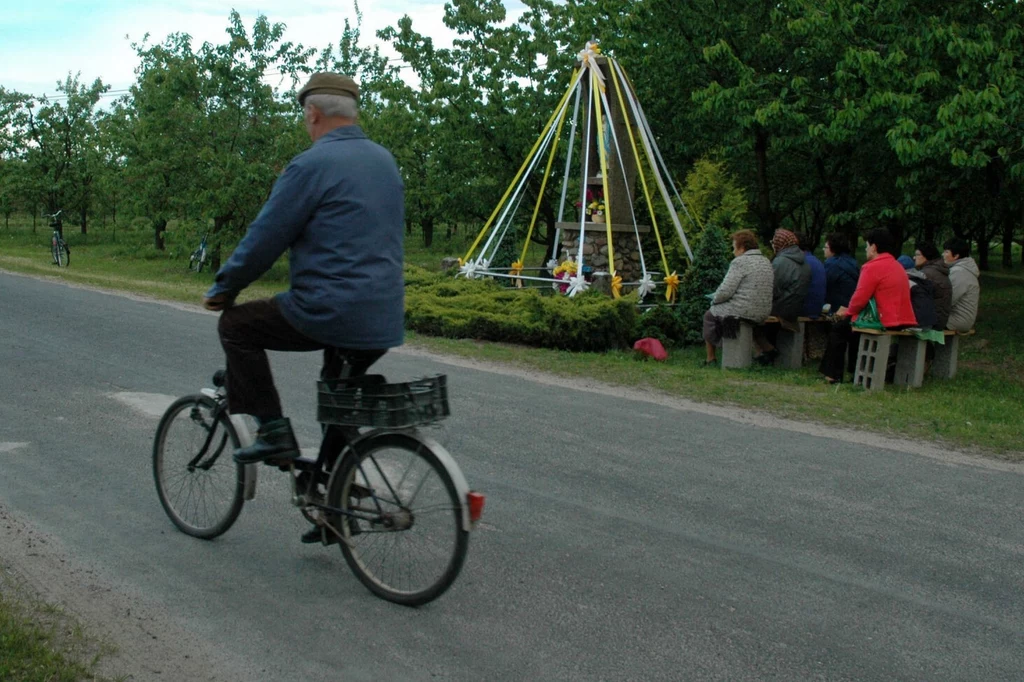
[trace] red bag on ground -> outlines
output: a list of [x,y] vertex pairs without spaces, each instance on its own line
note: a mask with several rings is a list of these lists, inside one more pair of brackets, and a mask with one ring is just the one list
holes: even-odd
[[651,357],[657,361],[665,361],[667,358],[667,353],[660,341],[654,338],[647,338],[639,339],[633,346],[634,350],[645,356]]

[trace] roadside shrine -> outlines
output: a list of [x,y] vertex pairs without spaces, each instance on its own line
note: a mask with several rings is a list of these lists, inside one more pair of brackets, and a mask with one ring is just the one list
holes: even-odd
[[[459,264],[457,276],[511,278],[520,288],[524,282],[550,282],[555,289],[572,297],[596,284],[616,297],[635,289],[641,299],[662,287],[667,301],[676,300],[680,277],[670,270],[665,251],[666,225],[659,225],[658,216],[669,219],[691,262],[693,258],[676,206],[693,222],[673,181],[628,76],[616,60],[602,54],[596,39],[582,49],[568,89],[496,208]],[[544,264],[527,265],[527,253],[569,114],[571,104],[572,113],[556,223],[554,258]],[[519,258],[510,264],[493,263],[505,239],[517,241],[515,219],[527,193],[527,181],[537,172],[543,173]],[[634,207],[640,191],[651,225],[639,225]],[[644,251],[644,237],[653,231],[658,253],[655,263]],[[566,220],[566,205],[580,208],[574,219]],[[574,168],[581,175],[578,184],[573,176]]]

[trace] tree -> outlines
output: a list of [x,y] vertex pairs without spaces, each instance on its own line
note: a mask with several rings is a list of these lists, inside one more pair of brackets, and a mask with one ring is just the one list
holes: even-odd
[[[527,0],[527,10],[517,21],[507,22],[506,10],[501,0],[454,0],[445,6],[445,24],[458,34],[451,49],[436,49],[431,39],[415,32],[408,17],[379,34],[393,45],[420,80],[420,87],[410,105],[409,125],[415,140],[406,153],[410,210],[428,234],[435,222],[472,220],[482,224],[514,176],[567,87],[575,56],[560,48],[554,37],[555,4],[546,0]],[[534,237],[551,251],[558,210],[554,185],[550,182],[541,201],[541,228]],[[527,202],[532,207],[540,191],[540,178],[530,178]]]
[[63,210],[70,214],[77,213],[82,234],[86,234],[97,157],[95,117],[95,108],[101,94],[110,89],[98,78],[89,86],[79,83],[79,77],[69,74],[65,80],[57,83],[58,96],[52,102],[45,98],[39,100],[40,108],[36,113],[32,101],[27,102],[28,114],[27,134],[31,141],[24,151],[29,177],[45,189],[48,212]]
[[162,43],[133,45],[140,59],[139,78],[117,113],[121,126],[127,133],[122,150],[140,209],[152,219],[156,248],[163,249],[162,234],[172,214],[187,213],[213,220],[214,267],[221,238],[237,238],[255,215],[284,164],[301,149],[297,106],[282,93],[263,82],[272,68],[290,79],[291,89],[312,51],[283,40],[284,24],[272,24],[262,15],[255,22],[249,35],[237,12],[230,13],[227,42],[217,45],[205,43],[194,51],[188,34],[172,34]]

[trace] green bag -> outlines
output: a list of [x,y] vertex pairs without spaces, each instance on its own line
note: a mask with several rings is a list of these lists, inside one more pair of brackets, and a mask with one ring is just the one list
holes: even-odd
[[884,329],[878,313],[876,300],[872,297],[869,301],[867,306],[858,314],[856,319],[851,325],[856,328],[879,330]]

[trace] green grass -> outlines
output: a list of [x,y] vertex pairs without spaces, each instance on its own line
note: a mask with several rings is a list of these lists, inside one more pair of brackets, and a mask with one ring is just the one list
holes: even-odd
[[60,609],[30,598],[0,571],[0,680],[7,682],[75,682],[104,679],[96,674],[95,668],[102,657],[114,653],[110,648],[88,638],[77,623]]
[[[677,397],[756,410],[819,424],[823,430],[838,426],[860,428],[895,436],[948,444],[989,456],[1024,461],[1019,435],[1024,392],[1024,272],[1019,268],[1007,271],[996,270],[982,275],[982,301],[976,336],[961,341],[960,370],[955,381],[927,379],[921,389],[868,392],[846,385],[826,387],[812,365],[798,371],[761,368],[727,371],[701,368],[702,348],[672,350],[667,363],[639,362],[631,351],[600,353],[573,353],[473,341],[432,338],[410,333],[410,343],[437,351],[562,375],[570,381],[579,377],[646,390],[653,389]],[[138,293],[163,299],[197,303],[212,281],[212,273],[193,274],[186,270],[187,257],[198,236],[169,229],[167,252],[155,251],[148,231],[119,229],[116,242],[107,230],[86,237],[64,229],[72,250],[72,267],[59,270],[49,262],[49,231],[42,227],[33,238],[22,222],[18,228],[0,232],[0,267],[30,274],[46,275],[71,282]],[[462,256],[475,234],[457,234],[449,243],[441,231],[431,249],[423,248],[418,235],[407,240],[407,261],[436,271],[443,256]],[[287,288],[287,266],[283,261],[244,295],[245,299],[269,295]]]

